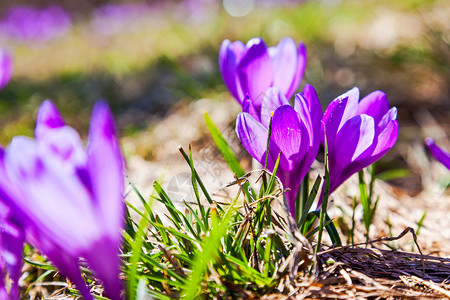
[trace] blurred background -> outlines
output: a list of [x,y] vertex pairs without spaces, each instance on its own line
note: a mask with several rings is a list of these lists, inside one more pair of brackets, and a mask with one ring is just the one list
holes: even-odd
[[109,1],[99,0],[31,1],[20,0],[0,2],[0,47],[13,56],[13,78],[0,93],[0,143],[6,146],[14,135],[33,135],[37,107],[44,99],[52,99],[59,108],[68,123],[86,135],[93,103],[99,99],[107,99],[113,110],[127,157],[139,157],[148,162],[171,160],[174,155],[178,158],[177,145],[193,142],[197,150],[209,145],[201,111],[207,110],[223,131],[233,134],[233,123],[239,106],[225,88],[218,69],[218,53],[221,42],[225,39],[246,41],[255,36],[261,36],[269,46],[276,45],[282,37],[289,36],[298,42],[303,41],[308,49],[308,63],[302,85],[309,82],[316,88],[324,108],[333,99],[354,86],[358,86],[363,96],[374,90],[383,90],[399,112],[400,134],[398,144],[377,164],[377,173],[411,196],[421,192],[429,179],[443,174],[443,167],[436,165],[430,166],[423,144],[424,136],[431,136],[441,146],[449,151],[450,115],[450,4],[448,0],[319,0],[315,1],[275,0],[249,0]]

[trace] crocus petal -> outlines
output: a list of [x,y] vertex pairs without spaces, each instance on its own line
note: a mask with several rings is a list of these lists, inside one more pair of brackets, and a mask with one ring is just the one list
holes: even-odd
[[4,51],[0,49],[0,89],[7,85],[7,84],[10,80],[12,76],[12,58],[9,54]]
[[389,110],[389,103],[387,97],[385,93],[381,91],[374,91],[366,96],[359,102],[358,107],[358,114],[366,114],[373,117],[376,125],[378,124],[383,117]]
[[274,73],[273,74],[273,85],[280,89],[281,92],[288,97],[292,96],[292,94],[288,95],[291,91],[292,81],[296,77],[298,61],[297,52],[297,46],[293,40],[288,37],[284,37],[279,43],[276,47],[269,47],[268,52],[272,60]]
[[260,106],[263,97],[263,93],[273,84],[273,66],[267,51],[267,47],[262,39],[251,39],[247,45],[248,49],[240,61],[237,67],[237,73],[244,94],[248,93],[250,97],[254,102],[256,106]]
[[275,110],[279,107],[283,105],[289,105],[289,102],[281,91],[276,87],[270,87],[265,92],[261,106],[261,118],[260,120],[264,127],[268,128],[270,124],[270,120]]
[[228,40],[224,40],[220,48],[219,57],[219,66],[222,76],[227,87],[230,91],[233,96],[241,103],[244,96],[241,89],[239,81],[237,80],[236,71],[237,66],[239,57],[243,53],[240,53],[244,51],[245,47],[242,42],[238,41],[232,43]]
[[298,88],[303,77],[306,66],[307,60],[307,51],[305,46],[303,43],[299,43],[297,53],[297,60],[296,71],[295,76],[292,81],[291,86],[287,93],[286,92],[286,97],[289,98],[293,95]]
[[121,235],[121,231],[124,219],[123,195],[124,187],[124,178],[123,159],[118,141],[114,124],[113,118],[108,106],[105,102],[98,102],[95,106],[92,115],[90,126],[87,152],[88,154],[88,168],[93,189],[94,198],[98,207],[98,211],[102,213],[96,217],[101,218],[102,222],[105,226],[103,233],[107,233],[115,239],[120,239]]
[[393,147],[398,137],[398,130],[399,126],[397,120],[391,120],[381,133],[377,136],[377,143],[372,155],[377,159],[373,160],[375,161],[380,157],[382,156]]
[[337,132],[339,131],[346,121],[353,117],[357,114],[358,107],[359,89],[355,87],[349,91],[340,96],[331,102],[324,114],[323,119],[325,126],[327,142],[328,142],[328,147],[334,147],[334,141],[336,137]]
[[244,99],[242,104],[242,108],[243,112],[249,113],[250,115],[258,121],[260,122],[261,121],[261,117],[254,105],[249,96],[247,95]]
[[309,166],[308,169],[304,168],[300,174],[302,178],[309,169],[316,157],[318,152],[323,134],[322,127],[322,110],[320,102],[314,89],[311,85],[306,85],[301,93],[296,95],[294,104],[294,108],[299,115],[301,120],[305,125],[307,133],[308,131],[309,142],[304,161],[305,166]]
[[437,160],[441,163],[448,169],[450,170],[450,153],[444,150],[436,145],[433,139],[429,138],[425,138],[425,143],[428,147],[431,153],[435,158]]
[[299,116],[295,110],[289,105],[283,105],[276,110],[274,114],[272,123],[271,142],[275,143],[282,152],[282,157],[280,161],[280,167],[285,171],[294,169],[295,166],[299,164],[306,152],[306,150],[309,144],[309,141],[304,124],[300,121]]
[[89,248],[85,253],[85,256],[98,277],[103,283],[107,294],[114,299],[121,299],[120,295],[121,287],[119,279],[119,261],[118,257],[121,238],[121,228],[123,228],[124,218],[124,204],[123,200],[124,182],[124,178],[123,159],[117,137],[112,114],[108,106],[105,102],[98,102],[95,106],[92,115],[90,126],[87,152],[88,154],[88,167],[94,196],[99,214],[97,216],[99,224],[103,225],[102,232],[103,236],[102,240],[98,240],[91,244]]
[[119,278],[120,268],[119,270],[120,260],[118,255],[119,249],[116,241],[110,239],[104,238],[92,244],[90,248],[86,251],[84,255],[97,276],[102,282],[106,293],[111,300],[119,300],[124,299],[121,297],[122,285]]
[[346,167],[351,166],[352,162],[359,158],[363,153],[367,153],[368,148],[373,147],[373,142],[375,135],[375,125],[372,117],[365,115],[357,115],[346,122],[336,137],[335,147],[329,148],[330,178],[330,192],[331,192],[352,174],[359,170],[352,168],[349,169],[351,174],[343,174],[341,173]]
[[303,96],[301,93],[297,94],[295,98],[294,107],[295,111],[299,114],[300,118],[304,123],[307,129],[307,133],[309,136],[310,147],[312,145],[314,141],[314,137],[315,127],[312,126],[316,126],[318,125],[316,123],[313,125],[310,112],[308,102]]
[[42,243],[40,246],[40,250],[45,253],[49,260],[53,263],[63,275],[69,278],[75,285],[85,300],[92,300],[94,299],[91,294],[84,281],[81,275],[78,264],[78,260],[72,256],[68,255],[66,251],[53,244],[46,244],[45,247]]
[[391,121],[396,120],[397,116],[397,108],[395,107],[393,107],[389,109],[387,113],[383,116],[382,117],[377,124],[377,131],[382,132],[385,128]]
[[87,158],[84,147],[78,133],[72,128],[68,126],[63,126],[49,131],[39,139],[36,139],[38,144],[41,149],[43,155],[47,157],[48,162],[55,165],[55,168],[59,168],[61,171],[68,172],[74,172],[74,167],[81,166],[85,166]]
[[36,124],[35,135],[36,138],[39,139],[44,137],[46,133],[53,130],[53,129],[65,126],[64,121],[55,105],[49,100],[45,100],[41,105],[38,111]]
[[[267,142],[268,130],[263,125],[253,118],[250,114],[246,113],[239,113],[236,120],[236,133],[242,144],[252,157],[256,159],[261,165],[265,164],[267,148]],[[274,166],[274,160],[273,161],[269,154],[269,160],[268,165]]]
[[[315,124],[312,126],[319,126],[323,115],[321,105],[319,99],[315,90],[313,86],[308,84],[306,84],[301,93],[300,93],[306,101],[308,109],[310,113],[310,118],[312,121],[313,119]],[[298,108],[297,107],[298,103],[297,102],[297,98],[296,96],[296,100],[294,103],[294,109],[298,112],[300,113]]]
[[22,228],[18,226],[8,219],[0,220],[0,239],[1,243],[0,250],[0,255],[3,259],[6,265],[7,270],[12,283],[10,290],[10,295],[11,299],[19,299],[19,279],[21,275],[22,259],[22,254],[24,242],[24,234]]

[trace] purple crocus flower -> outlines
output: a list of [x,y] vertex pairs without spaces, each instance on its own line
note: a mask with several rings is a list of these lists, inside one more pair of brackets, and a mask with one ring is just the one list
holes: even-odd
[[1,89],[7,85],[12,76],[12,57],[6,52],[0,49],[0,89]]
[[[288,103],[274,108],[272,120],[272,128],[267,167],[272,171],[278,156],[281,152],[279,168],[277,174],[285,188],[289,188],[286,194],[290,212],[295,217],[295,199],[299,186],[305,175],[310,168],[318,152],[321,140],[321,125],[322,113],[321,106],[313,86],[307,85],[302,93],[296,94],[294,109]],[[248,112],[238,113],[236,124],[236,132],[244,147],[261,165],[265,165],[267,148],[268,126],[269,121],[263,118],[262,123]],[[262,111],[270,111],[269,105],[275,102],[270,100],[263,101]],[[279,99],[285,96],[271,93]]]
[[448,169],[450,170],[450,153],[437,146],[432,138],[429,137],[425,139],[425,143],[433,156],[442,164]]
[[375,162],[392,148],[396,141],[398,136],[398,131],[397,110],[395,107],[389,108],[389,102],[384,92],[376,91],[371,93],[359,101],[359,89],[355,87],[332,101],[326,110],[323,117],[323,122],[326,134],[329,158],[330,186],[330,193],[333,191],[354,173]]
[[279,43],[276,47],[267,47],[262,38],[253,38],[245,45],[240,41],[231,42],[228,40],[223,40],[219,54],[219,65],[222,76],[227,87],[231,93],[242,106],[242,104],[247,94],[253,102],[255,107],[259,112],[261,106],[263,93],[271,86],[277,87],[284,95],[288,99],[292,96],[297,89],[302,79],[306,64],[306,48],[302,42],[297,46],[291,38],[285,37]]
[[77,132],[65,124],[58,111],[52,102],[46,100],[39,109],[34,139],[20,136],[14,138],[6,150],[2,149],[0,159],[0,195],[6,204],[21,215],[27,241],[33,244],[53,262],[61,272],[72,280],[86,299],[93,299],[81,276],[78,264],[79,258],[85,258],[97,276],[103,283],[107,295],[113,299],[121,299],[122,286],[119,280],[119,251],[124,214],[123,191],[124,187],[123,166],[123,159],[118,142],[112,115],[106,103],[102,102],[97,103],[92,114],[87,149],[85,149]]

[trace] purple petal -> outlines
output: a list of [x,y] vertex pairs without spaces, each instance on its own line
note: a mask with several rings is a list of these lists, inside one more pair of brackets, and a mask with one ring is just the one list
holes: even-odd
[[124,174],[123,159],[117,137],[113,118],[108,106],[105,102],[98,102],[95,106],[92,114],[89,133],[87,153],[88,153],[88,168],[91,178],[92,186],[94,190],[94,200],[97,207],[97,217],[99,222],[103,225],[102,232],[103,235],[108,235],[119,243],[123,226],[124,216],[124,204],[123,200],[124,182]]
[[0,49],[0,89],[7,85],[7,84],[10,80],[12,76],[13,69],[12,64],[12,58],[9,54],[5,52]]
[[119,278],[120,269],[119,268],[120,263],[119,254],[119,248],[117,242],[107,238],[104,238],[91,245],[90,249],[87,250],[84,255],[97,276],[102,282],[108,297],[113,300],[124,300],[121,296],[122,285]]
[[382,117],[377,124],[377,131],[383,131],[385,128],[391,121],[396,120],[397,116],[397,108],[395,107],[391,107],[383,117],[382,115]]
[[389,103],[387,97],[385,93],[381,91],[374,91],[365,97],[361,99],[358,105],[358,114],[366,114],[373,117],[376,125],[378,124],[383,117],[389,110]]
[[252,102],[248,95],[244,98],[242,105],[242,111],[248,113],[259,122],[261,121],[261,117],[260,114],[255,107]]
[[38,139],[42,138],[48,132],[56,128],[64,127],[64,121],[55,105],[49,100],[45,100],[41,105],[38,112],[37,117],[35,133],[35,137]]
[[346,121],[353,117],[357,114],[358,104],[359,90],[355,87],[342,95],[333,100],[327,108],[324,114],[323,119],[324,124],[326,132],[326,136],[329,149],[334,149],[334,142],[337,134]]
[[[14,298],[10,298],[10,297],[7,292],[5,287],[3,278],[0,278],[0,299],[6,299],[4,300],[12,299]],[[1,265],[0,267],[0,272],[1,270]],[[16,299],[18,299],[17,297]]]
[[79,269],[77,257],[68,255],[65,249],[59,248],[50,242],[46,243],[40,243],[40,249],[48,258],[58,269],[62,274],[70,279],[76,286],[85,300],[94,300],[82,277]]
[[284,37],[279,43],[276,47],[269,47],[268,51],[270,56],[272,60],[274,73],[273,76],[273,86],[278,87],[283,94],[290,98],[291,87],[295,78],[297,74],[298,57],[297,54],[297,46],[293,40],[288,37]]
[[3,259],[6,265],[9,275],[9,276],[13,283],[10,289],[10,295],[11,299],[19,299],[19,279],[21,275],[22,261],[22,254],[24,242],[24,234],[22,229],[11,221],[12,220],[4,219],[0,221],[0,226],[1,248],[0,255]]
[[433,139],[429,138],[429,137],[425,139],[425,142],[433,156],[448,169],[450,170],[450,153],[437,146],[433,140]]
[[5,165],[5,161],[6,151],[0,145],[0,179],[1,177],[0,184],[0,218],[5,218],[10,216],[10,210],[17,208],[13,200],[20,196],[20,191],[17,186],[10,181],[7,174]]
[[269,87],[266,91],[262,101],[261,108],[261,118],[260,120],[264,127],[268,128],[270,124],[270,119],[275,110],[279,107],[283,105],[289,105],[289,102],[281,91],[276,87]]
[[289,105],[283,105],[276,110],[274,114],[272,123],[271,142],[275,143],[282,152],[282,156],[280,162],[280,167],[286,171],[291,170],[298,166],[305,154],[309,143],[309,139],[304,124],[300,121],[298,113]]
[[314,131],[317,127],[313,127],[313,125],[310,112],[308,102],[303,96],[301,93],[295,95],[294,110],[299,114],[300,118],[305,125],[307,130],[307,133],[309,137],[310,146],[313,144],[314,140]]
[[310,143],[309,142],[309,147],[305,156],[305,167],[300,174],[302,178],[309,169],[316,157],[319,149],[323,134],[322,127],[322,110],[320,102],[314,89],[311,85],[306,85],[301,93],[296,95],[295,99],[294,108],[300,116],[300,118],[305,125],[308,135]]
[[[315,120],[316,124],[313,126],[317,126],[321,125],[319,124],[323,116],[321,104],[314,88],[312,85],[306,84],[301,94],[307,102],[310,114],[310,116],[311,120]],[[295,109],[295,106],[296,102],[295,102],[294,107]]]
[[378,159],[378,158],[382,156],[393,147],[398,137],[398,129],[399,125],[397,120],[391,120],[381,133],[378,134],[376,147],[372,155],[372,156],[377,158],[374,162]]
[[296,72],[290,88],[286,94],[286,97],[289,98],[293,95],[298,88],[303,77],[306,66],[307,60],[307,51],[305,46],[303,43],[299,43],[297,53],[297,57]]
[[122,237],[121,232],[124,225],[124,203],[123,199],[124,185],[124,175],[123,158],[118,141],[116,131],[112,114],[108,106],[105,102],[98,102],[94,108],[91,119],[88,144],[88,167],[94,192],[94,198],[96,201],[99,223],[103,225],[102,231],[103,235],[103,239],[93,243],[85,253],[90,265],[104,285],[106,293],[113,299],[121,299],[120,295],[121,287],[119,279],[119,262],[118,253]]
[[53,129],[47,131],[47,133],[37,140],[38,145],[41,149],[42,155],[47,156],[48,162],[55,165],[55,168],[59,168],[62,172],[74,172],[75,167],[81,167],[85,166],[87,158],[83,144],[77,132],[72,128],[68,126],[64,126]]
[[[246,113],[239,113],[236,120],[236,133],[242,144],[249,154],[258,161],[261,165],[265,165],[267,145],[268,130],[263,125],[253,118],[250,114]],[[274,162],[269,155],[269,165],[273,166]]]
[[219,55],[219,67],[223,78],[226,85],[230,92],[236,99],[240,104],[244,96],[238,80],[238,76],[236,72],[237,65],[240,57],[243,53],[245,49],[245,47],[242,42],[238,41],[232,43],[228,40],[224,40],[220,48]]
[[348,173],[343,174],[343,170],[348,167],[352,166],[352,162],[361,157],[362,153],[366,154],[371,147],[373,147],[373,143],[375,136],[375,125],[372,117],[365,115],[357,115],[346,122],[336,137],[334,148],[329,148],[330,187],[330,191],[334,191],[337,187],[353,173],[359,171],[359,168],[350,168]]
[[247,45],[248,49],[237,66],[237,73],[244,94],[248,93],[255,106],[260,106],[263,97],[263,93],[273,84],[273,66],[267,50],[267,47],[262,39],[251,39]]

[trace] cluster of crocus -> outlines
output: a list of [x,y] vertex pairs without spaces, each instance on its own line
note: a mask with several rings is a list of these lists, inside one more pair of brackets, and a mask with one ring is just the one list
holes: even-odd
[[[0,149],[0,203],[6,208],[7,214],[1,214],[1,251],[3,262],[0,266],[7,267],[11,279],[17,283],[17,263],[20,259],[24,239],[36,247],[51,260],[56,267],[74,283],[86,299],[93,299],[83,280],[78,266],[80,257],[85,259],[105,287],[105,292],[111,299],[121,299],[121,284],[119,280],[119,251],[124,214],[123,192],[124,186],[123,159],[118,142],[112,115],[106,103],[102,102],[97,103],[92,114],[87,148],[85,149],[77,132],[72,128],[66,125],[53,103],[46,100],[39,109],[34,139],[21,136],[15,137],[6,149]],[[10,293],[11,299],[16,299],[17,292],[11,288]]]
[[442,164],[449,170],[450,170],[450,153],[437,146],[432,138],[429,137],[425,139],[425,143],[433,156]]
[[[310,168],[318,152],[320,143],[326,141],[328,145],[330,192],[332,192],[354,173],[372,164],[392,148],[398,137],[397,111],[395,107],[390,108],[386,95],[379,91],[373,92],[359,101],[359,91],[356,87],[331,102],[322,118],[322,110],[316,92],[312,86],[306,85],[302,93],[296,95],[293,109],[289,104],[288,99],[298,87],[305,67],[306,51],[301,43],[297,49],[295,43],[289,38],[283,39],[277,47],[267,49],[260,37],[249,41],[245,47],[240,41],[232,43],[226,39],[222,44],[219,56],[219,64],[226,86],[242,106],[244,112],[238,115],[236,123],[236,132],[246,150],[260,163],[265,165],[267,155],[267,166],[272,171],[276,158],[281,154],[278,175],[285,188],[289,189],[286,194],[290,212],[295,217],[295,201],[298,188],[305,175]],[[268,127],[272,116],[272,130],[267,154]]]
[[12,58],[8,53],[3,50],[0,49],[0,89],[7,85],[7,84],[11,78],[12,74]]
[[6,34],[10,37],[21,41],[32,42],[43,42],[48,41],[57,37],[60,37],[70,30],[72,24],[70,16],[62,7],[53,5],[40,9],[27,6],[12,6],[5,14],[0,24],[1,32]]

